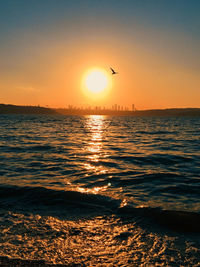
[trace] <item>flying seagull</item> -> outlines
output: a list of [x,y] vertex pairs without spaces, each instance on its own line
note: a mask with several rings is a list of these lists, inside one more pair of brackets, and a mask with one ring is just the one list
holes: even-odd
[[112,75],[117,74],[119,73],[117,72],[115,72],[113,68],[110,67],[111,71],[112,71]]

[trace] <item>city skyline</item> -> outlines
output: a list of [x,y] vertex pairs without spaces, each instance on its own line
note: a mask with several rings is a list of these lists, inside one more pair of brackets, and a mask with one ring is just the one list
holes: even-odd
[[111,110],[118,111],[116,110],[123,111],[127,111],[132,110],[130,111],[135,111],[136,109],[134,104],[131,105],[131,107],[118,104],[116,104],[109,106],[103,106],[105,105],[101,106],[101,105],[96,106],[92,106],[88,105],[83,106],[69,105],[71,104],[67,105],[68,106],[64,108],[67,109],[81,109],[85,110],[83,109],[92,110]]

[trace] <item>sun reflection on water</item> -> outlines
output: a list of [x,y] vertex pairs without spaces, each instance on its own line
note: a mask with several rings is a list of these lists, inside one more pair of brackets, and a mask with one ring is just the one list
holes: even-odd
[[89,117],[86,123],[86,127],[88,131],[89,130],[91,137],[90,141],[88,143],[87,149],[90,153],[89,157],[88,158],[92,161],[99,161],[99,156],[102,150],[102,138],[104,122],[104,116],[94,115]]
[[[89,135],[87,139],[88,140],[85,149],[84,147],[87,156],[87,160],[84,164],[84,168],[88,170],[89,172],[94,173],[97,175],[99,174],[103,174],[107,172],[107,169],[101,164],[101,160],[103,156],[103,136],[105,128],[105,117],[100,115],[90,115],[92,116],[88,116],[85,123],[85,127]],[[89,193],[88,192],[96,194],[100,191],[105,191],[110,185],[109,183],[108,185],[100,187],[95,187],[91,189],[79,188],[78,187],[78,191],[85,192]]]
[[[91,115],[86,117],[84,123],[84,127],[86,131],[85,139],[85,144],[82,148],[84,155],[84,161],[82,162],[82,166],[86,171],[83,177],[83,184],[80,180],[78,186],[68,181],[66,182],[68,189],[78,191],[82,193],[93,194],[105,194],[109,190],[110,192],[111,186],[111,182],[104,183],[101,177],[105,174],[109,172],[109,168],[106,166],[108,155],[105,148],[105,140],[106,136],[105,134],[108,126],[108,122],[106,121],[106,117],[101,115]],[[87,177],[87,185],[84,184],[84,178]],[[113,176],[108,175],[108,178],[111,178]],[[98,185],[94,185],[96,181]],[[90,183],[90,176],[91,177],[91,185]]]
[[[87,157],[89,160],[90,161],[95,162],[99,162],[100,158],[100,157],[102,154],[102,143],[104,128],[104,116],[96,115],[91,115],[93,116],[89,116],[86,122],[85,128],[89,131],[89,136],[90,136],[86,147]],[[87,168],[89,167],[87,166],[86,166]]]
[[106,191],[109,186],[111,186],[111,183],[106,184],[108,185],[96,187],[90,189],[88,188],[79,187],[76,189],[80,192],[85,193],[97,194],[101,192]]

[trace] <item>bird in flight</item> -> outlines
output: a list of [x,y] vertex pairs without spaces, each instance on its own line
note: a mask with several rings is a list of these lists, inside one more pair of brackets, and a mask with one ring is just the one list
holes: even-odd
[[112,75],[117,74],[119,73],[115,71],[114,70],[114,69],[110,67],[111,71],[112,71]]

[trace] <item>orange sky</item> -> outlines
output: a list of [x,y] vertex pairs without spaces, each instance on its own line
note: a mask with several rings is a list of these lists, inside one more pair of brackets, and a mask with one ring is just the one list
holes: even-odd
[[[127,10],[118,10],[110,17],[111,13],[110,9],[101,17],[109,22],[108,27],[94,15],[86,19],[89,7],[86,6],[81,19],[74,25],[76,19],[71,16],[71,23],[65,21],[65,12],[58,20],[60,9],[52,24],[53,13],[49,12],[44,19],[36,23],[34,11],[31,19],[26,26],[27,16],[23,22],[23,27],[17,27],[9,24],[2,32],[4,38],[0,50],[1,61],[0,66],[0,102],[5,103],[25,105],[38,105],[56,107],[65,107],[69,105],[84,106],[93,106],[98,105],[110,107],[115,104],[131,107],[133,102],[137,109],[183,107],[200,107],[200,96],[199,39],[196,33],[189,34],[182,25],[178,28],[171,25],[156,25],[155,21],[149,24],[138,17],[135,23]],[[93,99],[84,94],[81,88],[81,81],[85,71],[95,67],[105,69],[112,78],[112,87],[106,97]],[[115,68],[120,74],[112,76],[109,69],[111,67]],[[78,5],[73,8],[81,13],[81,7]],[[26,6],[18,12],[26,12]],[[129,15],[129,21],[122,22]],[[121,13],[121,17],[116,16]]]

